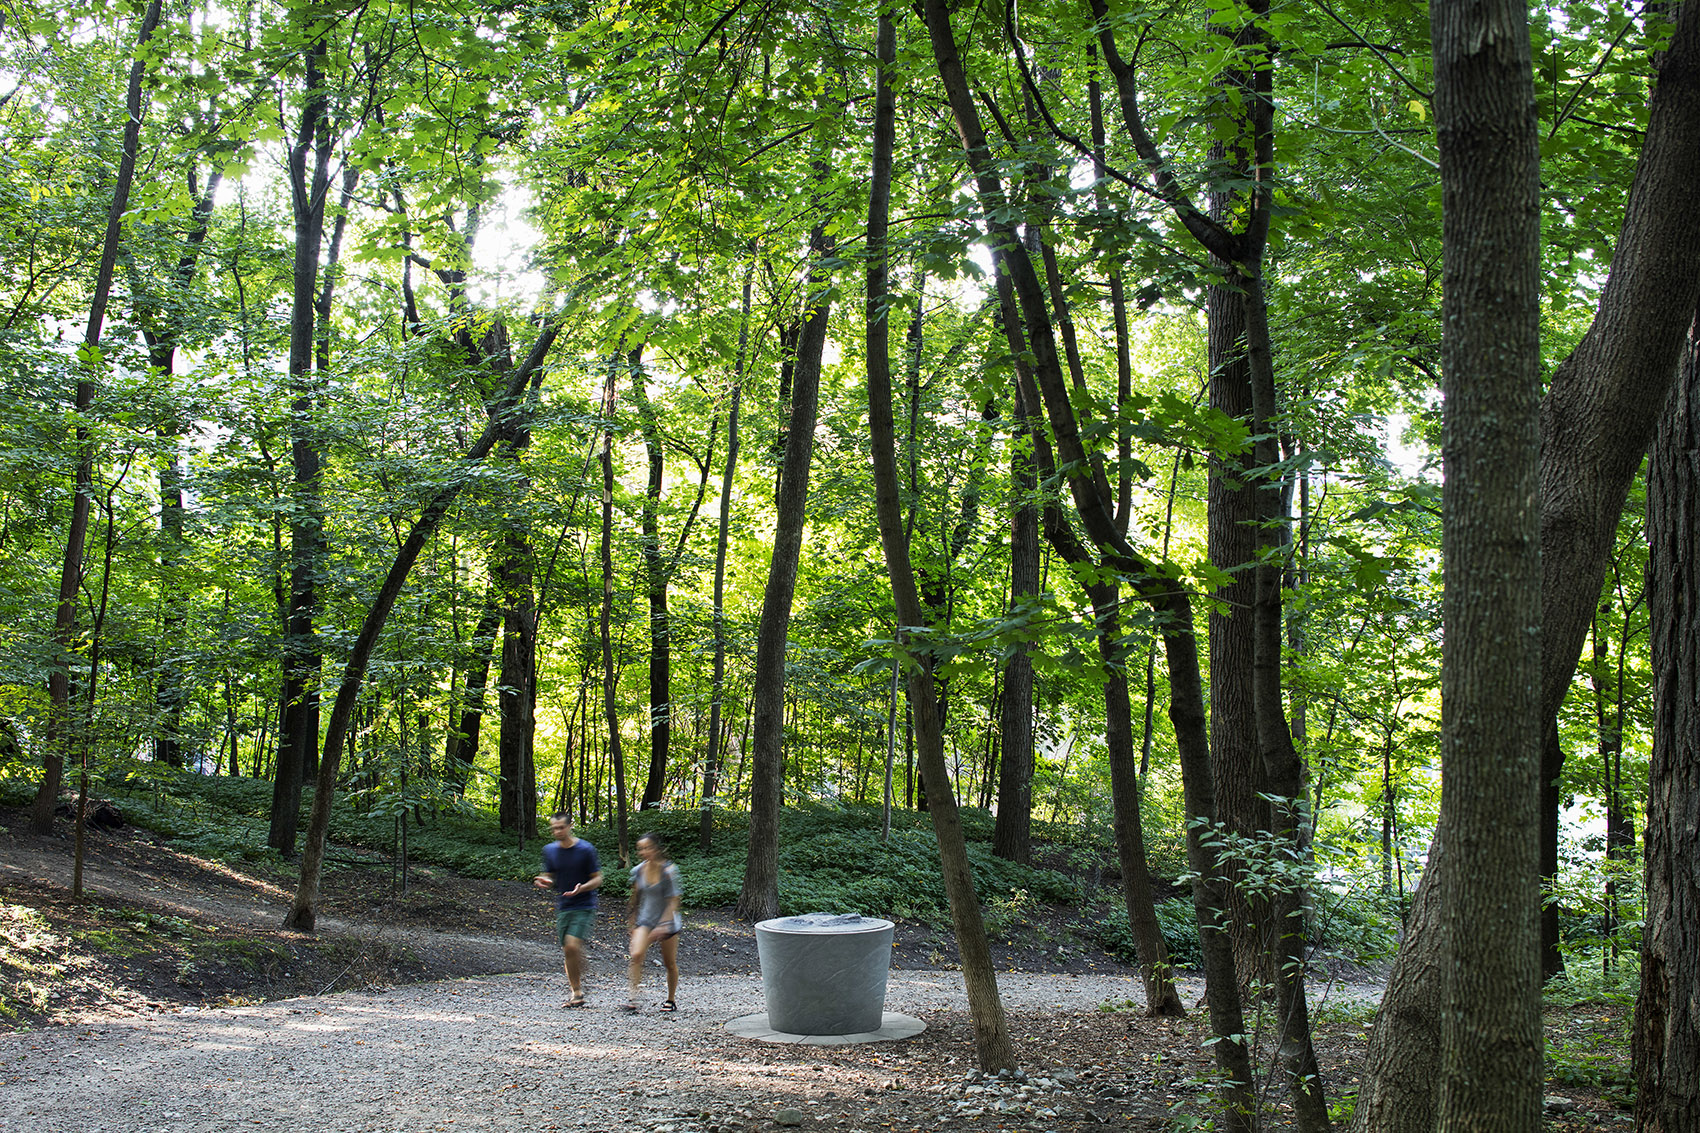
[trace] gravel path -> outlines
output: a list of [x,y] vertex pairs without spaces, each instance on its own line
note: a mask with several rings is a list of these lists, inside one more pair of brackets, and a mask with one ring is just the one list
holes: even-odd
[[[975,1085],[961,976],[956,972],[893,971],[886,1009],[921,1017],[930,1029],[917,1038],[889,1044],[833,1048],[780,1046],[733,1038],[722,1027],[729,1018],[764,1010],[759,979],[742,974],[690,979],[681,987],[679,1012],[668,1015],[649,1007],[634,1015],[615,1009],[622,991],[606,972],[590,985],[592,1008],[564,1011],[562,976],[529,973],[422,984],[376,993],[351,993],[0,1035],[0,1130],[4,1133],[206,1133],[243,1128],[297,1128],[322,1133],[475,1129],[492,1131],[649,1130],[655,1133],[727,1133],[787,1125],[850,1131],[1001,1127],[1012,1106],[1036,1129],[1096,1129],[1101,1118],[1080,1108],[1081,1124],[1066,1120],[1077,1068],[1036,1067],[1031,1084]],[[1129,977],[1002,974],[999,985],[1011,1017],[1049,1028],[1103,1025],[1106,1003],[1118,1004],[1141,994]],[[977,1119],[991,1102],[999,1120],[982,1125]]]

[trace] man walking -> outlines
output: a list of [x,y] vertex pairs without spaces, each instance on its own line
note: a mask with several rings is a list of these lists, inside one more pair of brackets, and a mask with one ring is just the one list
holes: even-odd
[[558,941],[563,951],[564,967],[571,994],[565,1006],[579,1008],[586,1006],[581,979],[584,943],[590,938],[597,902],[595,890],[601,886],[603,878],[596,850],[590,843],[575,836],[570,814],[554,814],[550,820],[550,830],[556,840],[544,846],[542,851],[543,871],[534,878],[534,886],[556,892],[556,921]]

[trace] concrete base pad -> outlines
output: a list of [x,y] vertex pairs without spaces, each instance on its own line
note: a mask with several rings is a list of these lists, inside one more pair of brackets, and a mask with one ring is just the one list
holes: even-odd
[[770,1027],[767,1012],[734,1018],[725,1024],[725,1029],[734,1035],[758,1041],[789,1044],[827,1046],[869,1043],[909,1038],[925,1030],[925,1023],[917,1018],[892,1012],[882,1012],[880,1028],[873,1031],[832,1035],[805,1035],[775,1031]]

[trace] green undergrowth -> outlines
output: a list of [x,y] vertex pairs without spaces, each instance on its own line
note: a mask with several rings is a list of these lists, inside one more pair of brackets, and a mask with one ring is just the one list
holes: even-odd
[[[1369,969],[1391,960],[1396,949],[1399,919],[1391,910],[1356,894],[1340,894],[1320,886],[1313,894],[1307,934],[1313,964],[1336,959]],[[1191,896],[1172,896],[1156,903],[1157,917],[1173,966],[1185,969],[1202,968],[1202,959]],[[1128,965],[1138,962],[1133,937],[1119,893],[1110,900],[1093,906],[1080,927],[1082,934],[1096,940],[1109,953]]]
[[[889,838],[881,839],[882,816],[878,806],[806,804],[785,809],[781,817],[779,893],[782,913],[851,912],[946,924],[950,917],[929,816],[915,812],[894,812]],[[292,868],[266,844],[272,785],[247,778],[204,776],[161,769],[150,779],[103,785],[101,794],[120,803],[127,820],[168,836],[177,849],[210,859]],[[444,805],[407,813],[407,856],[414,865],[438,866],[475,879],[528,880],[538,871],[543,836],[524,839],[499,829],[492,816]],[[735,905],[742,884],[748,840],[747,814],[715,810],[710,850],[700,848],[700,811],[649,811],[628,816],[629,840],[651,831],[662,835],[685,880],[687,909]],[[1081,886],[1065,872],[1011,863],[990,854],[991,814],[964,808],[961,817],[978,890],[994,920],[1001,909],[1012,916],[1034,903],[1074,904],[1082,900]],[[339,797],[331,822],[331,843],[389,859],[398,851],[396,815],[365,814]],[[601,851],[610,893],[623,892],[628,881],[618,866],[618,839],[610,823],[589,821],[578,830]],[[12,805],[28,805],[34,785],[3,779],[0,796]],[[299,826],[304,838],[312,799],[310,787],[303,800]],[[1038,839],[1065,833],[1038,824]],[[326,869],[345,868],[333,851]],[[1046,860],[1070,860],[1065,854],[1040,855]]]

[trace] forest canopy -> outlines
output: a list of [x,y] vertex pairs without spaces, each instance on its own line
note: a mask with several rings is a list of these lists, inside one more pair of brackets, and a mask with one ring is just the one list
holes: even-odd
[[[720,814],[749,812],[750,856],[740,909],[772,916],[786,881],[768,861],[780,806],[861,804],[930,811],[947,864],[955,805],[995,814],[995,852],[1031,861],[1034,822],[1125,877],[1135,938],[1152,878],[1193,882],[1202,910],[1222,909],[1222,962],[1303,998],[1289,956],[1256,935],[1324,891],[1411,916],[1454,758],[1441,699],[1450,567],[1466,560],[1442,539],[1458,476],[1444,448],[1448,279],[1460,261],[1450,141],[1479,128],[1530,159],[1527,427],[1540,430],[1537,593],[1548,611],[1528,703],[1544,972],[1630,963],[1641,942],[1641,857],[1655,721],[1646,483],[1640,470],[1697,298],[1693,268],[1647,266],[1641,248],[1671,248],[1684,176],[1660,146],[1700,140],[1666,59],[1689,63],[1692,6],[1553,3],[1516,11],[1523,110],[1483,126],[1450,124],[1440,4],[1254,0],[900,5],[609,2],[4,3],[0,45],[0,774],[46,828],[63,792],[147,790],[188,774],[268,781],[270,846],[304,862],[294,921],[308,928],[330,808],[481,815],[522,843],[552,811],[615,825],[646,809],[699,812],[705,849]],[[1612,434],[1622,469],[1595,487],[1564,456]],[[1157,1011],[1167,954],[1139,953]],[[1512,272],[1514,257],[1491,240],[1473,251]],[[1642,319],[1612,324],[1616,286]]]

